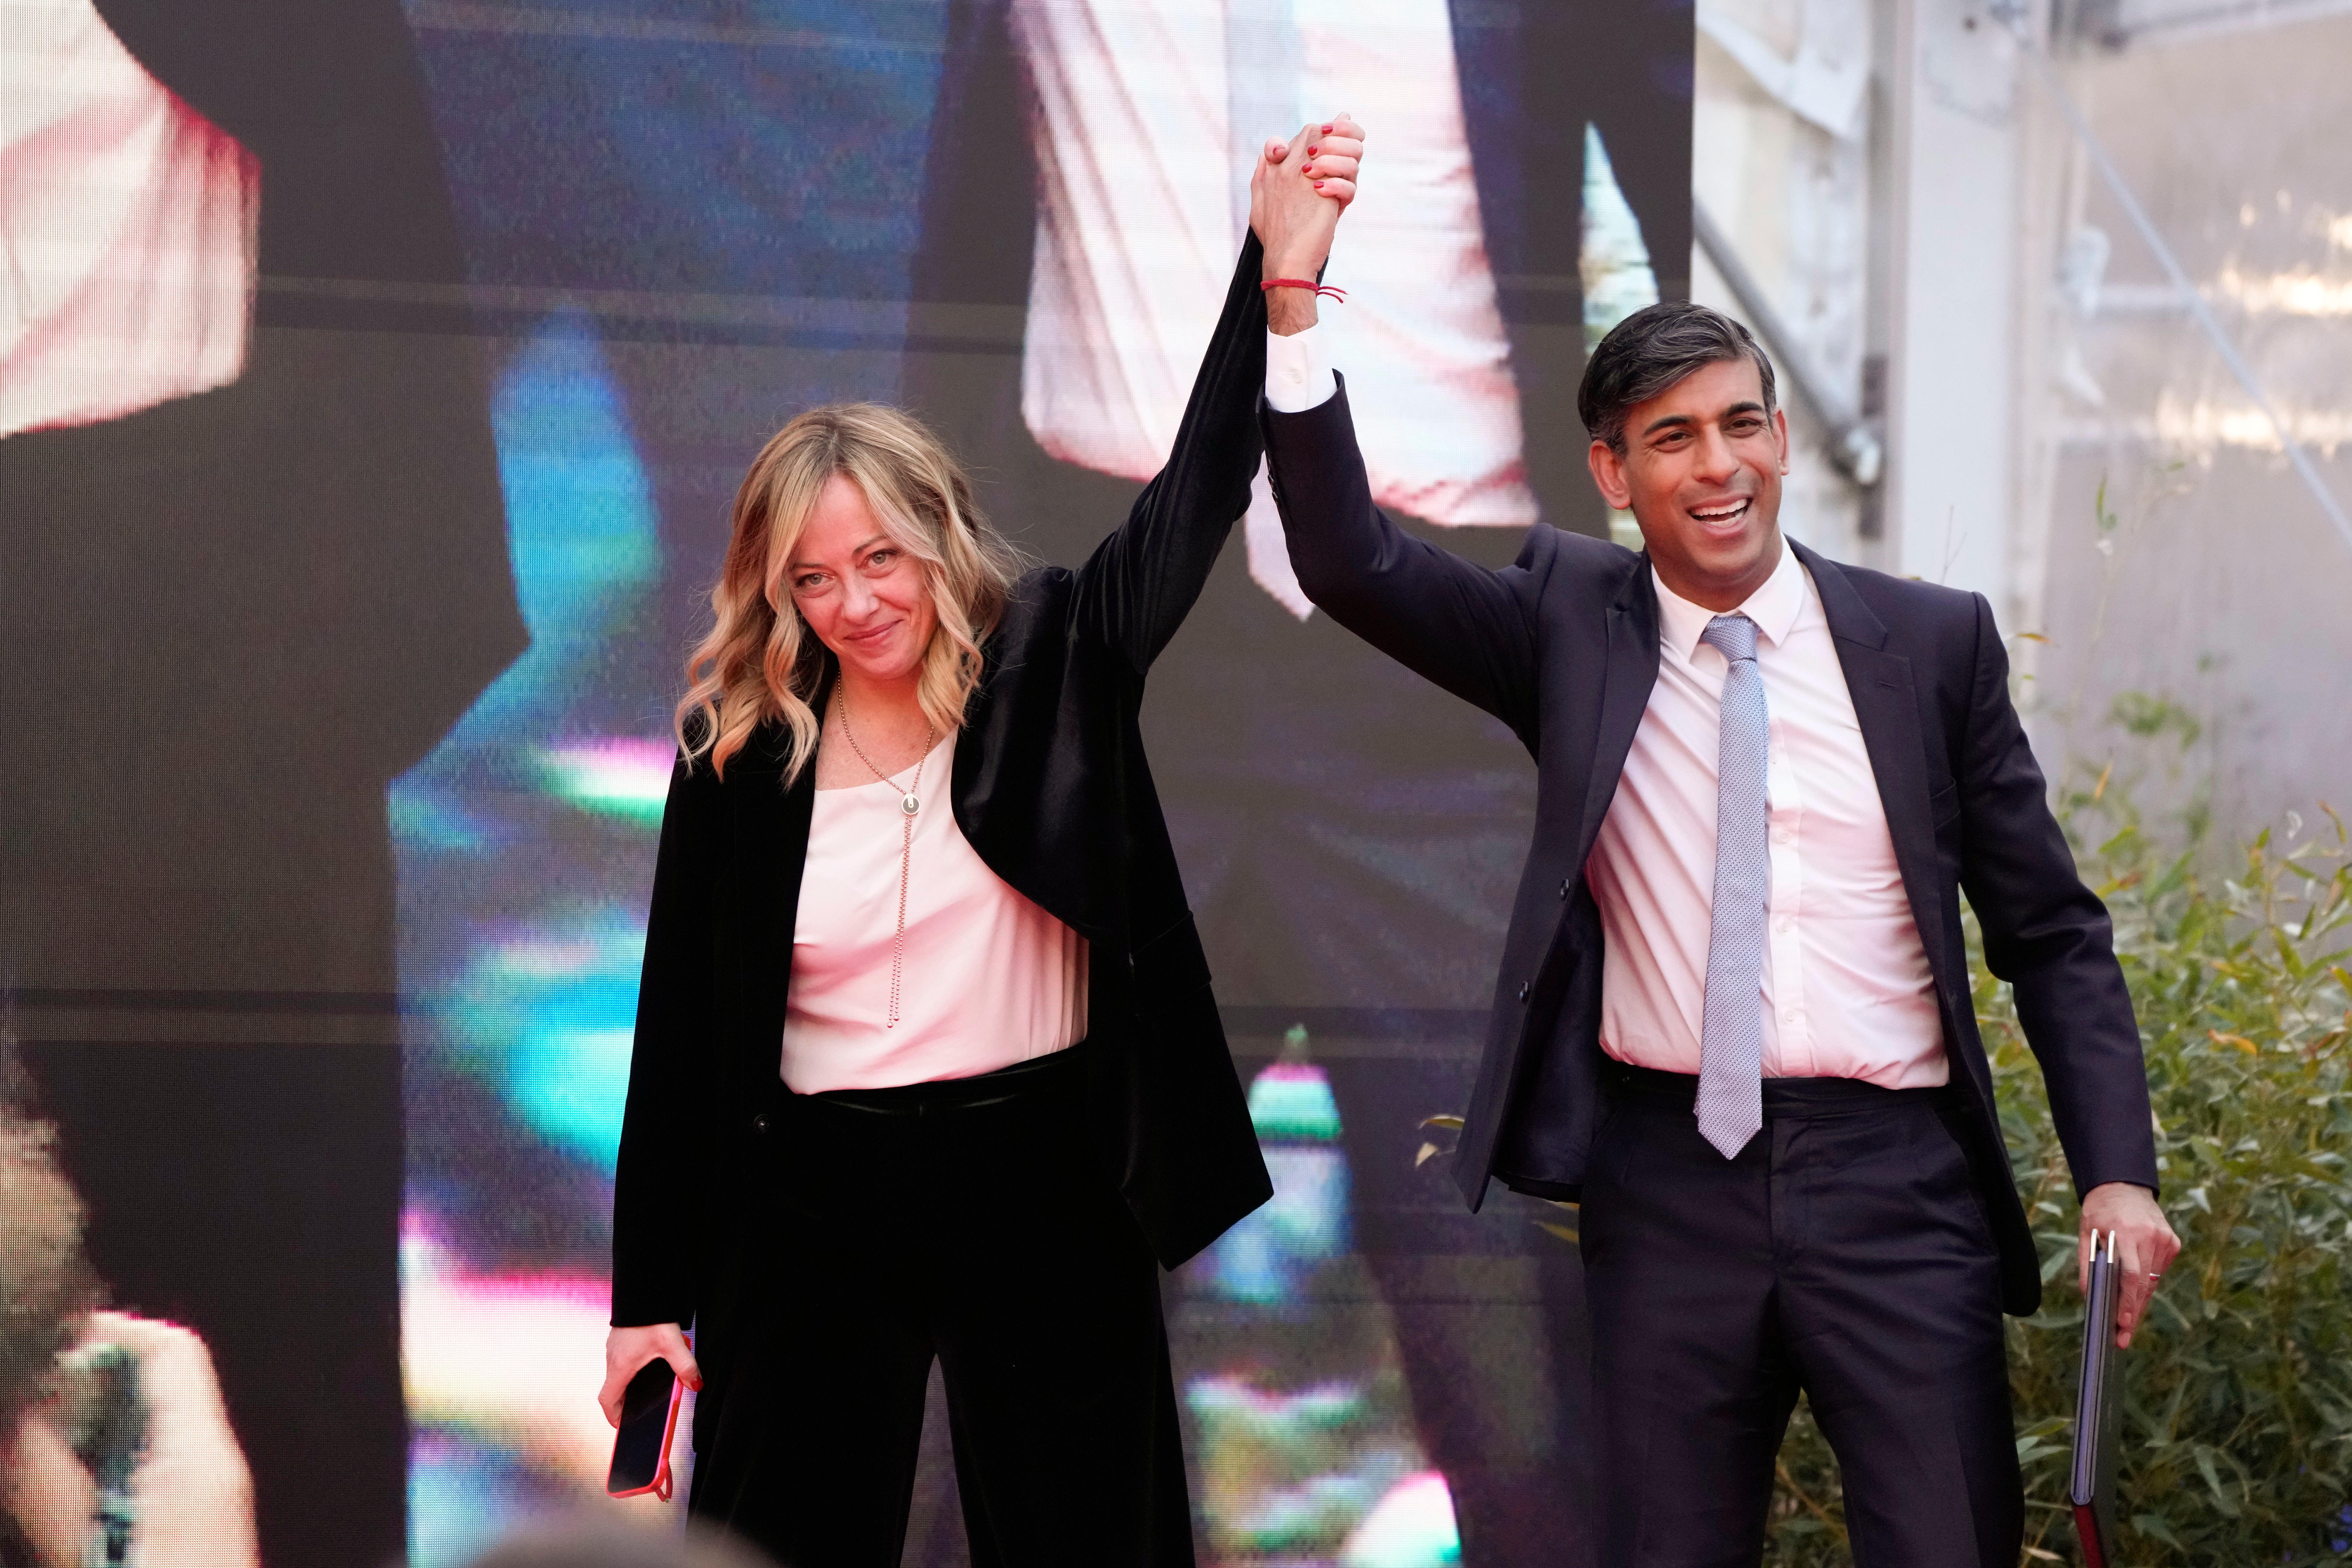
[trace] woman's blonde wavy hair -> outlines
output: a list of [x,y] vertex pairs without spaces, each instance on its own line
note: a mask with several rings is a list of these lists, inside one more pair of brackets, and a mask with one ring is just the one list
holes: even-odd
[[738,490],[723,573],[710,593],[715,624],[687,661],[688,689],[675,713],[676,732],[689,764],[706,758],[719,775],[762,722],[779,719],[789,731],[783,779],[791,784],[814,753],[821,726],[813,704],[828,667],[825,650],[792,601],[788,563],[822,490],[836,474],[856,483],[892,542],[919,564],[938,620],[919,679],[919,700],[930,724],[942,735],[961,727],[967,703],[982,675],[981,643],[996,624],[1023,563],[1018,552],[978,512],[968,478],[940,440],[910,415],[885,405],[855,402],[814,407],[792,420],[758,454]]

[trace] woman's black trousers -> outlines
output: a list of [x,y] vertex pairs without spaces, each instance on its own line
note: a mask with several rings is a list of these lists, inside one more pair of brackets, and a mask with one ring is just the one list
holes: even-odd
[[909,1510],[929,1367],[941,1363],[960,1490],[976,1568],[1190,1568],[1193,1561],[1184,1472],[1154,1257],[1087,1142],[1078,1093],[1078,1048],[982,1077],[887,1089],[785,1097],[766,1142],[773,1152],[768,1244],[724,1378],[722,1403],[698,1457],[691,1509],[759,1544],[788,1568],[898,1568]]

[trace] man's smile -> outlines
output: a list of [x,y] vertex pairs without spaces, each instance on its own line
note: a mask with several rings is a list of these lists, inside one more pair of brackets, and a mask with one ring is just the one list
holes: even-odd
[[1691,517],[1710,527],[1721,527],[1742,519],[1753,504],[1753,497],[1738,497],[1724,500],[1714,501],[1687,509]]

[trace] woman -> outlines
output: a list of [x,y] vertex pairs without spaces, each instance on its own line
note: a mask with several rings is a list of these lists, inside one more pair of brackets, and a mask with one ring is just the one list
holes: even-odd
[[713,630],[694,656],[657,863],[615,1195],[614,1316],[603,1405],[614,1420],[628,1377],[658,1355],[698,1388],[693,1511],[723,1521],[797,1568],[895,1566],[901,1548],[930,1360],[941,1360],[974,1560],[1024,1567],[1190,1564],[1190,1519],[1154,1264],[1173,1268],[1270,1194],[1139,742],[1143,676],[1199,593],[1256,470],[1265,316],[1261,284],[1317,276],[1352,184],[1360,131],[1343,120],[1264,159],[1253,182],[1253,229],[1167,466],[1084,566],[1019,574],[945,450],[909,416],[870,405],[819,408],[792,422],[758,457],[739,494]]

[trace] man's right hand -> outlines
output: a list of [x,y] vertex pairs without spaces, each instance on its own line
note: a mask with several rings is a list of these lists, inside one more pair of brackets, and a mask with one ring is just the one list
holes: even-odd
[[656,1359],[667,1361],[680,1382],[692,1390],[700,1391],[704,1382],[679,1323],[612,1328],[608,1333],[606,1349],[607,1374],[597,1399],[609,1423],[616,1428],[620,1423],[623,1398],[628,1384],[639,1370]]
[[[1306,126],[1290,142],[1268,142],[1251,181],[1251,224],[1265,250],[1265,279],[1316,279],[1327,260],[1339,217],[1355,195],[1364,139],[1363,129],[1342,112],[1327,124]],[[1285,289],[1268,291],[1269,325],[1278,335],[1291,335],[1315,323],[1315,295],[1305,289]]]

